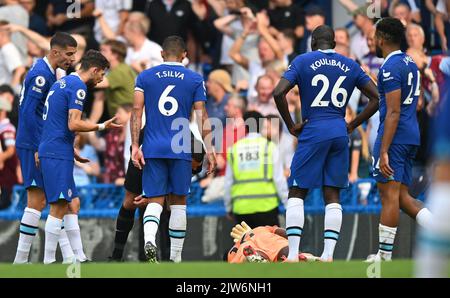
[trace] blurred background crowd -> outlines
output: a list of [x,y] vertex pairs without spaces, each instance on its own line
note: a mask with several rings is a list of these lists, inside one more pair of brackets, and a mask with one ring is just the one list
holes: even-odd
[[[218,118],[223,124],[222,142],[218,142],[218,170],[214,177],[195,176],[205,190],[202,201],[210,202],[223,198],[227,148],[245,136],[243,116],[246,111],[257,111],[268,119],[261,131],[262,135],[276,143],[281,154],[283,170],[280,174],[289,177],[289,168],[297,143],[283,125],[272,97],[273,90],[289,64],[297,55],[310,51],[310,34],[318,25],[327,24],[336,29],[336,52],[356,60],[375,81],[383,60],[376,56],[374,40],[374,25],[379,17],[392,16],[400,18],[407,28],[404,47],[418,65],[422,74],[422,91],[418,111],[422,135],[422,147],[416,159],[415,176],[420,178],[425,170],[428,125],[440,103],[445,76],[450,76],[450,61],[446,56],[450,40],[450,0],[377,0],[373,1],[329,0],[109,0],[2,0],[0,10],[0,180],[1,194],[0,209],[8,208],[13,186],[21,183],[21,174],[14,147],[15,131],[18,121],[18,108],[23,79],[35,60],[45,55],[49,49],[49,39],[57,30],[72,33],[79,45],[74,71],[85,50],[98,48],[112,65],[104,81],[87,95],[91,98],[85,108],[85,117],[96,123],[116,115],[118,122],[125,124],[123,130],[113,130],[106,133],[92,133],[80,134],[77,144],[83,156],[92,160],[87,164],[76,163],[74,176],[77,186],[98,183],[122,185],[130,156],[130,135],[129,122],[131,114],[135,79],[140,72],[163,62],[160,54],[162,41],[169,35],[180,35],[188,42],[188,58],[184,62],[186,66],[202,74],[205,79],[208,98],[207,109],[210,117]],[[376,114],[370,121],[351,135],[349,144],[351,159],[349,178],[351,183],[370,175],[371,155],[379,120]],[[356,89],[351,96],[346,117],[349,122],[366,105],[367,99]],[[298,89],[293,89],[287,97],[293,118],[301,119],[301,108]],[[349,23],[337,27],[332,12],[345,9]],[[371,7],[379,7],[379,13],[371,14]]]

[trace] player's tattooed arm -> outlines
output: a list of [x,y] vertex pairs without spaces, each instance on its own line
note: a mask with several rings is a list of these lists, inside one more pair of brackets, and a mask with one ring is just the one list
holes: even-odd
[[369,98],[369,102],[365,109],[351,122],[347,126],[348,132],[350,133],[364,122],[371,118],[375,114],[379,108],[379,96],[378,92],[377,87],[373,81],[369,81],[361,90],[364,95]]
[[134,166],[140,169],[145,165],[145,160],[142,151],[139,147],[139,136],[142,124],[142,118],[144,106],[144,93],[140,91],[135,91],[134,95],[133,108],[131,118],[131,126],[130,124],[132,143],[132,153],[131,158]]
[[133,108],[131,118],[131,131],[132,145],[138,146],[139,148],[139,136],[142,124],[142,118],[144,106],[144,93],[140,91],[135,91],[134,96]]
[[215,153],[212,143],[212,128],[206,109],[204,101],[198,101],[194,103],[194,108],[197,124],[201,133],[203,141],[204,141],[206,148],[207,155],[209,167],[207,175],[208,174],[212,173],[216,170],[217,164]]
[[290,114],[288,105],[286,95],[294,86],[290,82],[284,78],[282,78],[278,84],[275,89],[273,94],[276,104],[281,116],[289,130],[291,134],[297,137],[301,132],[304,126],[307,122],[307,119],[301,123],[294,123]]

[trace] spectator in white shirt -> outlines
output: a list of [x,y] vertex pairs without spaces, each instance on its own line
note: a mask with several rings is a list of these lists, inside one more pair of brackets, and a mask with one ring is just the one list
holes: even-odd
[[426,52],[426,50],[424,46],[425,42],[425,35],[424,31],[420,25],[414,24],[409,24],[406,28],[406,37],[408,45],[409,48],[424,52]]
[[[0,1],[4,6],[0,7],[0,20],[2,20],[28,28],[29,24],[29,15],[27,11],[20,5],[18,0],[4,0]],[[21,59],[23,64],[25,64],[28,56],[27,49],[26,41],[25,37],[18,33],[13,33],[11,37],[11,41],[16,47],[20,54]]]
[[[113,32],[114,31],[118,35],[122,35],[123,29],[129,13],[132,7],[132,0],[95,0],[95,9],[102,11],[105,20]],[[106,39],[101,28],[101,26],[97,18],[94,29],[95,38],[99,44]]]
[[361,60],[362,58],[370,52],[367,43],[367,38],[372,31],[374,26],[373,20],[369,18],[366,14],[366,10],[364,9],[359,9],[354,12],[354,16],[353,18],[355,26],[358,28],[358,32],[352,37],[350,49],[357,59]]
[[249,105],[248,110],[251,111],[256,111],[260,113],[264,116],[271,115],[280,115],[273,99],[273,91],[275,87],[275,83],[270,75],[263,75],[258,78],[256,85],[257,97],[257,102]]
[[[248,70],[250,77],[248,81],[249,85],[247,98],[249,103],[253,103],[256,101],[257,93],[255,89],[257,78],[266,73],[267,67],[276,61],[281,61],[288,65],[287,57],[284,53],[278,42],[269,32],[269,17],[264,13],[258,13],[254,20],[251,16],[250,16],[244,26],[244,30],[242,35],[238,37],[230,50],[230,57],[239,65]],[[254,31],[254,25],[260,36],[257,47],[259,59],[255,61],[256,60],[249,58],[242,48],[245,41],[249,34]]]
[[128,49],[125,63],[129,65],[138,73],[151,67],[161,64],[163,61],[161,54],[162,49],[160,45],[148,39],[147,34],[150,29],[150,21],[146,15],[141,12],[133,12],[129,14],[123,30],[123,36],[114,32],[108,24],[102,10],[95,10],[93,14],[96,18],[105,38],[110,39],[116,39],[128,43]]
[[[11,41],[11,34],[8,30],[2,29],[0,31],[0,85],[5,84],[9,84],[15,90],[16,94],[20,93],[21,85],[21,81],[22,77],[26,70],[24,64],[22,60],[19,52],[15,45]],[[4,21],[0,21],[0,27],[8,24],[8,22]]]
[[127,55],[125,62],[133,67],[133,69],[139,73],[148,68],[161,64],[163,61],[161,54],[162,49],[160,45],[152,41],[147,38],[147,33],[150,27],[150,21],[143,13],[137,12],[130,13],[130,18],[125,25],[124,32],[124,36],[129,45]]
[[404,24],[405,26],[413,22],[418,23],[422,22],[421,21],[421,15],[420,10],[417,5],[416,6],[415,0],[408,0],[407,3],[403,2],[400,2],[400,0],[393,0],[390,5],[390,15],[401,20]]
[[258,37],[256,27],[256,18],[249,7],[244,7],[244,4],[242,0],[238,0],[234,1],[228,1],[226,2],[229,14],[215,20],[214,24],[217,29],[224,34],[222,45],[222,52],[221,63],[226,64],[232,64],[232,70],[231,72],[233,85],[237,85],[242,81],[249,81],[252,75],[249,75],[248,68],[235,60],[230,53],[233,47],[239,39],[243,38],[240,43],[240,49],[245,55],[248,61],[254,61],[255,63],[259,63],[258,51]]

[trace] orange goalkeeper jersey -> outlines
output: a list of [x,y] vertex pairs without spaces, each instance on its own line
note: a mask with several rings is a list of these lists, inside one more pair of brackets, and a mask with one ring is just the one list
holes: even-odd
[[274,233],[276,232],[277,226],[266,226],[254,228],[252,233],[246,233],[243,238],[232,247],[228,254],[228,258],[227,259],[229,263],[243,263],[246,259],[243,253],[243,249],[248,246],[251,245],[256,251],[261,252],[267,256],[271,262],[277,262],[277,258],[280,250],[288,246],[288,240],[285,238]]

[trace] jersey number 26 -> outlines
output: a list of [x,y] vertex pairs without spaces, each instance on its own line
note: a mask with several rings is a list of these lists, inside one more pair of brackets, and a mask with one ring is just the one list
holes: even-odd
[[[330,102],[329,100],[323,100],[324,97],[327,93],[329,89],[330,85],[330,81],[326,76],[322,74],[318,74],[312,79],[311,86],[317,87],[319,82],[322,82],[322,88],[313,101],[310,107],[328,107]],[[341,108],[345,106],[348,97],[348,93],[346,89],[340,87],[346,78],[346,76],[340,76],[336,82],[332,90],[331,95],[331,101],[334,106]],[[341,100],[337,99],[340,94],[341,96]]]

